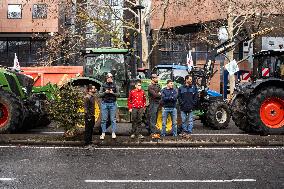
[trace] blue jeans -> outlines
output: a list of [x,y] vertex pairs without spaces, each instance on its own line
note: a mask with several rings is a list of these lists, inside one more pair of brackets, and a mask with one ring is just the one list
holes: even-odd
[[172,131],[173,136],[177,136],[177,109],[175,108],[163,108],[162,111],[162,117],[163,121],[162,126],[162,130],[161,135],[164,136],[166,135],[166,126],[168,114],[172,115],[171,116],[172,124],[172,128],[171,133]]
[[108,103],[102,102],[101,107],[101,113],[102,119],[101,123],[102,133],[105,133],[106,131],[106,125],[108,118],[109,116],[112,128],[112,132],[115,132],[116,130],[116,112],[117,106],[115,102],[111,103]]
[[[192,133],[193,125],[193,112],[187,112],[181,111],[182,124],[182,128],[183,132],[190,133]],[[188,123],[187,121],[189,121],[189,125]]]

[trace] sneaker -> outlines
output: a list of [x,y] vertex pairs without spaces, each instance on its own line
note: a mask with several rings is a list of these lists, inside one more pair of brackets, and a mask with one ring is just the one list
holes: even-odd
[[103,133],[100,135],[100,139],[103,140],[104,140],[105,137],[105,133]]
[[160,134],[152,134],[152,139],[160,139]]
[[178,135],[181,136],[185,136],[187,134],[184,132],[182,132]]
[[139,134],[138,137],[140,139],[144,139],[145,137],[141,134]]
[[112,139],[116,139],[116,135],[113,131],[112,135]]
[[132,139],[136,138],[135,137],[135,134],[133,134],[129,137]]

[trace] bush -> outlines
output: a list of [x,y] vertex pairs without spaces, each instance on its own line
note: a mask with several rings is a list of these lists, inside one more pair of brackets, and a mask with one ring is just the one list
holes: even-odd
[[53,100],[49,101],[49,106],[48,104],[47,109],[51,119],[57,122],[58,126],[64,128],[65,132],[66,135],[70,135],[71,132],[73,136],[79,125],[84,125],[84,102],[83,100],[84,96],[84,92],[78,87],[70,85],[65,85],[59,89],[56,90],[54,96],[57,97]]

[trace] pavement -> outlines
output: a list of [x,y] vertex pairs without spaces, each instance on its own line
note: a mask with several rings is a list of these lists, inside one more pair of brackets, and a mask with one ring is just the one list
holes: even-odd
[[50,188],[63,189],[79,189],[84,188],[97,189],[143,189],[147,188],[156,189],[190,188],[209,189],[271,188],[283,188],[284,184],[283,169],[283,147],[246,147],[174,148],[145,148],[139,147],[131,148],[127,147],[115,148],[95,148],[91,149],[84,147],[65,146],[61,147],[41,146],[12,146],[0,146],[0,189],[11,188],[24,188],[31,189],[35,188],[46,189]]
[[[117,131],[117,139],[111,139],[110,133],[108,133],[104,141],[100,140],[97,131],[93,136],[93,146],[104,146],[145,147],[195,147],[230,146],[284,146],[284,135],[270,135],[266,136],[247,134],[239,130],[231,120],[228,128],[221,130],[214,130],[204,126],[197,120],[192,134],[187,137],[175,137],[167,136],[160,139],[151,139],[147,134],[145,129],[142,133],[146,136],[144,140],[130,139],[129,132],[131,128],[131,124],[127,123],[119,123]],[[12,134],[0,134],[0,144],[5,145],[39,145],[72,146],[83,146],[83,134],[73,137],[63,137],[64,133],[62,129],[58,128],[53,123],[49,126],[44,128],[39,128],[28,131],[24,133]]]

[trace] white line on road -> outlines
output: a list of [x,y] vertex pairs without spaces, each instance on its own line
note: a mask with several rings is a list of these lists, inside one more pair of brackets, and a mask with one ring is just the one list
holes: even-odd
[[256,182],[256,180],[254,179],[232,179],[230,180],[85,180],[85,182],[90,183],[217,183],[234,182]]
[[64,132],[60,132],[59,131],[55,132],[40,132],[40,134],[64,134]]
[[11,181],[15,180],[15,178],[0,178],[0,181]]
[[[94,150],[190,150],[188,149],[193,150],[283,150],[284,148],[284,147],[223,147],[225,148],[219,147],[211,147],[213,148],[207,147],[175,147],[177,148],[172,147],[168,147],[164,148],[160,147],[148,147],[150,148],[144,147],[146,148],[138,147],[136,148],[134,147],[95,147],[91,149]],[[54,146],[10,146],[6,145],[8,146],[0,146],[0,148],[19,148],[38,149],[88,149],[84,147],[80,147]]]

